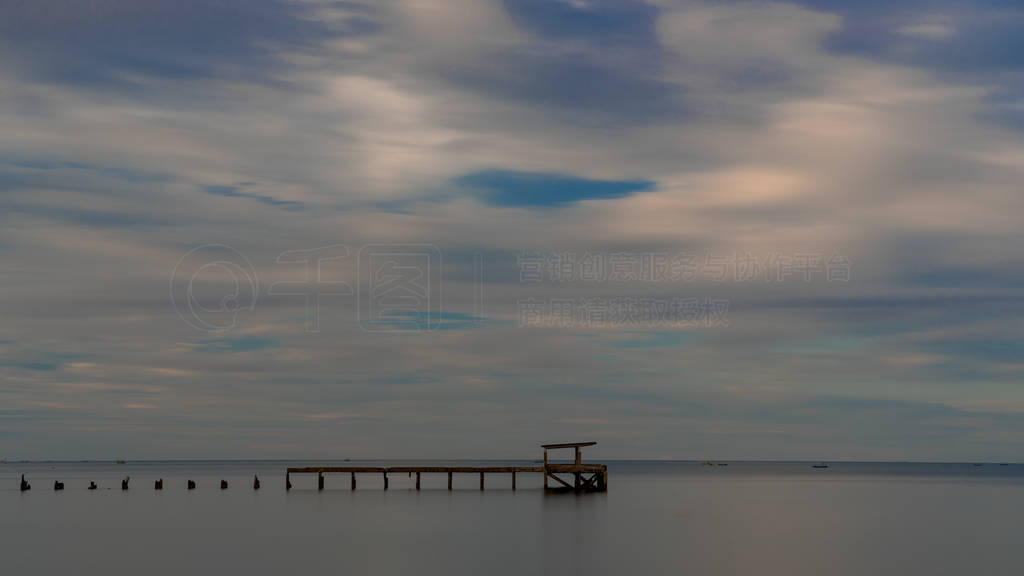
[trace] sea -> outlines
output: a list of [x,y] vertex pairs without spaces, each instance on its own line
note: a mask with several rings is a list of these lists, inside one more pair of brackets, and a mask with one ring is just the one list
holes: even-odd
[[[827,468],[814,468],[812,462],[757,462],[609,461],[608,492],[581,494],[545,493],[540,474],[519,474],[514,492],[509,475],[488,475],[482,492],[476,475],[456,475],[451,493],[444,474],[424,474],[419,492],[413,475],[391,474],[387,492],[379,474],[360,474],[353,492],[348,475],[327,475],[325,489],[318,492],[315,475],[292,476],[293,490],[284,490],[287,466],[389,466],[426,464],[414,461],[154,461],[4,463],[0,465],[0,573],[7,575],[68,574],[137,575],[267,574],[448,575],[614,574],[619,575],[1015,575],[1024,574],[1024,463],[895,463],[829,462]],[[495,461],[432,462],[436,465],[499,465]],[[22,473],[33,487],[28,493],[18,490]],[[531,461],[502,461],[500,465],[536,465]],[[260,476],[261,490],[252,490],[253,475]],[[164,479],[163,491],[153,490],[156,479]],[[57,479],[65,484],[63,492],[52,489]],[[128,476],[129,490],[121,490],[121,478]],[[185,489],[189,479],[196,481],[196,490]]]

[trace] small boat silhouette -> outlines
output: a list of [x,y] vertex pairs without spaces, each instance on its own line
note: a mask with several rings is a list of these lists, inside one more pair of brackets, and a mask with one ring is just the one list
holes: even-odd
[[823,468],[829,468],[828,464],[827,464],[823,462],[816,464],[812,465],[812,468],[822,469]]

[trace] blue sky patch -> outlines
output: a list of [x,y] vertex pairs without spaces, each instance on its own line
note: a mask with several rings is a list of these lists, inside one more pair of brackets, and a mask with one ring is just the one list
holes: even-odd
[[646,180],[595,180],[559,174],[526,172],[503,170],[486,170],[468,174],[456,179],[454,183],[476,190],[478,198],[491,205],[549,208],[558,207],[584,200],[622,198],[638,192],[654,190],[654,183]]
[[258,351],[277,347],[278,343],[276,339],[256,336],[242,336],[233,338],[220,338],[201,341],[202,346],[202,350],[212,352],[216,351],[237,352]]
[[302,202],[276,199],[270,196],[242,191],[238,188],[233,186],[213,185],[215,186],[204,186],[203,191],[208,194],[227,197],[251,199],[270,206],[284,209],[295,210],[304,208],[305,206]]

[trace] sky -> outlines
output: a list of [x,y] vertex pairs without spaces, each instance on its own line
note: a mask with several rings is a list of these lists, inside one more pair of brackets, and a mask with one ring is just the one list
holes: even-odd
[[596,0],[219,0],[1,0],[0,40],[0,459],[305,458],[536,458],[539,443],[596,439],[593,458],[1018,461],[1024,458],[1024,195],[1024,6],[1008,1],[608,2]]

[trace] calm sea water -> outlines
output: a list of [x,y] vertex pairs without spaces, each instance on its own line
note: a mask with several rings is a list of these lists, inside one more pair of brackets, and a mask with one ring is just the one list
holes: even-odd
[[[294,490],[284,491],[284,462],[0,463],[0,564],[3,574],[289,574],[304,571],[369,575],[388,574],[655,574],[848,575],[1024,574],[1024,465],[832,463],[829,469],[816,470],[808,463],[729,462],[727,466],[704,467],[694,462],[610,462],[608,493],[581,495],[544,494],[539,474],[519,475],[517,492],[511,492],[509,477],[487,477],[487,491],[479,492],[477,476],[456,477],[454,492],[447,492],[445,475],[423,476],[423,491],[415,492],[413,478],[393,474],[387,493],[379,476],[361,475],[357,491],[350,491],[348,476],[327,477],[327,490],[318,493],[314,476],[293,479]],[[24,472],[34,487],[29,493],[18,492],[18,478]],[[118,482],[124,474],[132,477],[130,490],[122,493]],[[261,476],[262,491],[251,490],[252,474]],[[64,492],[53,492],[55,478],[66,482]],[[164,478],[164,491],[153,491],[154,479]],[[197,491],[184,490],[189,478],[198,481]],[[227,491],[218,490],[222,477],[231,483]],[[96,481],[101,489],[87,492],[88,482]],[[377,465],[401,465],[409,462],[373,462]]]

